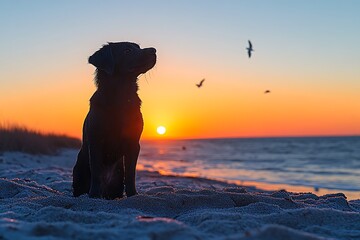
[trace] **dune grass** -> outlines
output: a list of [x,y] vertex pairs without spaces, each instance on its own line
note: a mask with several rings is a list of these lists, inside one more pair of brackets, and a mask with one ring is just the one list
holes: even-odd
[[29,129],[25,127],[16,125],[10,125],[0,124],[0,152],[11,151],[16,151],[23,152],[31,154],[44,154],[53,155],[57,154],[61,150],[67,148],[80,148],[81,142],[79,139],[67,136],[66,135],[48,134],[41,133],[37,131]]

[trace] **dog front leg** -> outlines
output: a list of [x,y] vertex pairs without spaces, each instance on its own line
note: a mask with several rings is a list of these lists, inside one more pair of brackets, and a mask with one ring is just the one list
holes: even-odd
[[100,198],[102,194],[101,183],[101,175],[103,167],[102,165],[103,159],[103,152],[97,147],[90,147],[89,150],[89,155],[90,159],[89,160],[90,164],[91,178],[91,182],[90,186],[89,197],[94,198]]
[[137,194],[135,183],[136,171],[136,166],[139,153],[140,149],[140,147],[139,143],[133,143],[135,144],[130,144],[129,148],[126,154],[125,155],[125,183],[126,193],[127,197],[129,197]]
[[89,152],[87,147],[84,143],[78,154],[77,160],[75,165],[73,169],[73,195],[76,197],[80,196],[80,195],[89,193],[91,179],[91,175],[89,161]]

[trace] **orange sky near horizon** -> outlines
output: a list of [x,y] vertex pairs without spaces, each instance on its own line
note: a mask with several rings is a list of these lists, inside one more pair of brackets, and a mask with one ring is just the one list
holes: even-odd
[[[286,76],[271,83],[271,93],[267,94],[262,93],[270,84],[265,84],[256,73],[252,76],[244,76],[240,73],[236,76],[225,75],[220,68],[210,72],[211,77],[202,76],[200,71],[186,67],[187,71],[182,73],[178,70],[177,75],[173,76],[175,70],[163,63],[160,52],[157,67],[149,73],[140,77],[139,82],[140,89],[139,94],[143,102],[142,109],[145,125],[142,139],[171,138],[208,138],[231,137],[295,136],[334,135],[360,135],[360,110],[360,102],[356,90],[345,87],[329,87],[317,86],[312,83],[302,84],[291,83],[288,77],[296,78],[296,76]],[[16,123],[45,132],[65,133],[71,136],[81,137],[82,123],[88,109],[88,100],[95,89],[93,82],[93,66],[84,64],[83,71],[64,73],[60,76],[49,75],[44,78],[56,78],[51,82],[43,81],[41,86],[19,86],[16,92],[10,90],[0,97],[1,102],[7,102],[1,107],[2,112],[6,112],[6,121],[10,123]],[[162,136],[156,133],[156,128],[161,125],[165,126],[167,130],[166,134]],[[202,89],[198,89],[194,84],[204,77],[206,78]],[[63,78],[68,79],[66,85],[59,84]],[[285,86],[275,82],[290,83]],[[193,73],[197,77],[192,77],[189,73]]]
[[[3,4],[0,25],[6,38],[1,39],[0,50],[3,56],[0,62],[0,123],[14,123],[45,132],[51,132],[81,137],[82,125],[89,107],[89,99],[95,90],[93,79],[94,67],[87,63],[87,57],[108,41],[132,41],[140,43],[141,47],[153,47],[157,49],[158,61],[155,67],[148,73],[139,77],[139,95],[143,102],[142,109],[145,124],[142,139],[178,139],[201,138],[350,135],[360,135],[360,46],[360,34],[353,29],[360,29],[360,19],[353,5],[322,2],[290,3],[286,5],[275,2],[270,4],[259,1],[253,2],[257,7],[256,18],[250,14],[254,6],[240,1],[229,1],[227,5],[211,1],[205,7],[204,2],[152,3],[143,0],[144,9],[133,3],[129,3],[127,12],[117,16],[113,9],[91,2],[86,7],[79,3],[41,3],[48,11],[41,11],[31,5],[26,8],[17,8],[13,3]],[[248,39],[252,40],[255,50],[251,59],[247,57],[246,49]],[[103,21],[96,21],[89,17],[99,9],[107,10],[99,13]],[[168,129],[164,135],[157,134],[156,128],[161,125]],[[115,32],[108,25],[109,20],[119,27]],[[198,89],[195,84],[206,78],[202,88]],[[153,16],[146,15],[148,8],[154,12]],[[263,94],[266,89],[272,90],[270,94]],[[100,32],[94,36],[94,29]]]

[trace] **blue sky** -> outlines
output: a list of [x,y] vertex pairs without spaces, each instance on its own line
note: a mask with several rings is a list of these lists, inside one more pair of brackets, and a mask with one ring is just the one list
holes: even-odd
[[181,49],[177,51],[199,59],[212,57],[213,51],[221,57],[224,52],[228,52],[232,61],[236,56],[231,55],[236,48],[242,49],[247,39],[255,40],[255,48],[266,53],[267,58],[271,59],[297,57],[302,63],[310,56],[321,65],[347,63],[343,68],[355,68],[360,61],[360,48],[357,43],[360,42],[360,13],[360,1],[339,1],[328,0],[324,1],[130,1],[1,1],[0,25],[2,30],[1,50],[3,57],[1,64],[4,68],[15,58],[17,63],[26,55],[41,55],[41,52],[48,51],[56,57],[67,58],[69,54],[83,54],[76,49],[80,46],[88,51],[108,41],[130,40],[142,43],[162,46],[167,51],[172,51],[175,47]]

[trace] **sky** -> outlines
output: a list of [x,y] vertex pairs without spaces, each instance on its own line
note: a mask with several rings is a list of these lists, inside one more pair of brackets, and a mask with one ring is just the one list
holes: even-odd
[[[0,4],[0,122],[20,124],[39,131],[65,134],[80,138],[83,121],[89,108],[89,100],[96,88],[93,80],[95,67],[87,63],[87,58],[107,42],[129,41],[138,43],[142,47],[155,47],[157,51],[157,65],[151,71],[139,77],[139,95],[143,102],[142,109],[145,125],[142,139],[161,138],[201,138],[348,135],[360,135],[360,1],[352,0],[341,1],[327,0],[282,1],[198,0],[171,1],[167,0],[141,1],[48,1],[2,0]],[[248,58],[246,50],[248,40],[252,41],[254,50],[252,58]],[[162,136],[156,134],[156,128],[161,125],[168,131]],[[195,86],[202,78],[206,79],[201,89]],[[264,90],[270,90],[271,94],[264,94]]]

